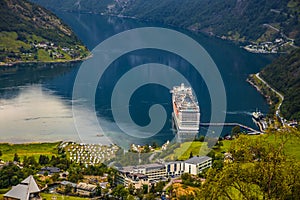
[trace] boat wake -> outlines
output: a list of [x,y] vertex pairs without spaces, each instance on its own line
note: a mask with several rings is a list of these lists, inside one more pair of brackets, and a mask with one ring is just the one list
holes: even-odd
[[250,115],[251,117],[252,113],[251,112],[245,111],[225,111],[223,112],[229,115]]

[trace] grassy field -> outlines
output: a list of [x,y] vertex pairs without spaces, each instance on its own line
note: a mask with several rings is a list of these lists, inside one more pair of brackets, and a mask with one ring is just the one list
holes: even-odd
[[19,40],[17,40],[18,34],[15,32],[6,32],[2,31],[4,32],[0,32],[0,49],[7,49],[7,51],[10,51],[19,52],[19,49],[22,45],[25,48],[30,48],[30,45],[23,42]]
[[57,194],[51,194],[41,193],[41,194],[42,199],[51,200],[55,199],[56,200],[86,200],[89,198],[75,197],[69,196]]
[[[285,145],[285,153],[289,156],[296,158],[298,160],[300,160],[300,138],[294,137],[296,136],[291,136],[291,137]],[[266,134],[264,135],[258,135],[250,136],[248,137],[252,139],[256,139],[259,137],[265,137],[267,141],[268,141],[272,144],[277,144],[281,141],[273,135],[271,134]],[[221,151],[228,151],[229,147],[230,149],[231,140],[224,140],[223,143],[223,147],[222,145]]]
[[[89,198],[76,197],[63,195],[58,194],[54,194],[40,193],[41,196],[43,200],[88,200]],[[0,194],[0,200],[4,199],[3,198],[3,195],[5,194]]]
[[[80,45],[75,45],[67,46],[73,51],[63,51],[62,46],[56,47],[51,46],[49,41],[47,48],[35,47],[31,44],[37,44],[41,42],[48,42],[48,40],[42,38],[42,37],[32,34],[23,33],[20,39],[20,35],[16,32],[0,31],[0,60],[1,64],[8,62],[30,62],[34,61],[43,62],[66,62],[71,60],[76,59],[86,58],[89,54],[88,50],[84,46]],[[63,55],[63,57],[51,56],[50,57],[51,53],[53,55]],[[75,58],[72,58],[71,55],[76,55]]]
[[[207,147],[207,144],[202,142],[196,141],[194,142],[185,142],[181,144],[179,148],[177,148],[171,153],[165,157],[165,159],[172,160],[185,160],[189,158],[190,154],[190,152],[192,152],[194,156],[199,155],[199,151],[202,146],[202,145],[206,145],[203,147]],[[285,151],[288,156],[292,156],[298,160],[300,160],[300,139],[293,136],[291,136],[291,137],[285,145]],[[252,139],[256,139],[259,137],[265,137],[267,141],[268,141],[273,144],[279,143],[280,142],[278,138],[271,134],[267,134],[263,135],[253,135],[248,137]],[[219,151],[221,152],[225,152],[229,150],[232,140],[223,140],[223,145]]]
[[207,147],[207,143],[196,141],[192,141],[194,142],[185,142],[181,144],[180,143],[180,147],[175,149],[174,151],[167,156],[165,158],[168,160],[184,160],[189,159],[191,151],[194,156],[199,155],[200,147],[201,149],[202,145],[206,145],[203,147]]
[[53,155],[57,155],[57,148],[60,143],[61,142],[57,142],[53,143],[38,143],[20,144],[16,144],[0,143],[0,150],[2,153],[1,159],[5,161],[9,161],[13,160],[14,155],[16,152],[21,159],[22,160],[24,156],[34,156],[37,160],[40,154],[51,156]]

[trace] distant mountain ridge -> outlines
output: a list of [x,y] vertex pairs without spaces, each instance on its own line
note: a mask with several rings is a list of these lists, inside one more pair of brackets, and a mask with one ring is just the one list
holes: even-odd
[[109,4],[113,6],[119,1],[111,0],[30,0],[30,1],[38,4],[48,9],[52,10],[56,10],[74,12],[80,12],[99,13],[103,13],[108,11]]
[[[198,32],[203,32],[219,36],[231,40],[244,42],[251,41],[255,42],[266,41],[271,41],[280,35],[280,32],[284,33],[288,37],[295,39],[295,44],[300,45],[300,2],[296,0],[205,0],[114,0],[66,0],[62,1],[58,0],[30,0],[53,10],[57,10],[76,11],[111,14],[134,17],[142,20],[159,22],[176,26],[192,30]],[[275,31],[277,28],[279,31]]]
[[82,58],[88,55],[88,51],[73,32],[73,31],[51,12],[41,7],[26,0],[1,0],[0,5],[0,62],[5,63],[25,62],[44,61],[65,61]]

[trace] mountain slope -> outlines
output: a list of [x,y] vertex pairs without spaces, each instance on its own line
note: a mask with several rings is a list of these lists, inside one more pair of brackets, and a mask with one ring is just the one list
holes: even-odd
[[287,37],[294,39],[298,46],[300,43],[300,2],[297,0],[207,0],[120,0],[66,0],[62,1],[58,0],[30,0],[53,10],[59,10],[76,11],[100,13],[104,13],[134,17],[142,20],[159,22],[176,26],[192,30],[198,32],[203,32],[219,36],[228,39],[236,41],[257,42],[272,41],[283,33]]
[[114,5],[115,0],[31,0],[31,1],[51,10],[69,11],[74,12],[80,11],[81,12],[86,12],[99,13],[106,12],[108,8],[109,5]]
[[[207,0],[165,0],[162,2],[159,0],[130,0],[125,3],[119,3],[117,12],[127,15],[139,18],[139,19],[156,21],[181,27],[226,37],[228,39],[243,41],[256,41],[262,37],[267,31],[270,32],[269,28],[264,24],[270,24],[280,29],[288,36],[297,39],[298,45],[300,40],[299,25],[299,3],[291,4],[289,0]],[[278,36],[279,32],[273,30],[272,38],[265,38],[271,40]]]
[[295,119],[300,120],[300,49],[297,49],[289,54],[281,57],[277,59],[271,64],[265,67],[260,74],[262,78],[266,80],[270,85],[278,90],[284,94],[284,100],[281,109],[281,111],[285,118],[291,120]]
[[69,27],[62,23],[62,21],[49,11],[35,4],[31,3],[26,0],[0,0],[0,50],[1,52],[0,61],[7,63],[29,61],[65,61],[73,59],[79,59],[84,57],[89,53]]

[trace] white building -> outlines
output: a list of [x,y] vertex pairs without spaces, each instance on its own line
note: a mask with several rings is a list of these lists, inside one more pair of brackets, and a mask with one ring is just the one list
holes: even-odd
[[173,161],[175,162],[170,162],[165,164],[166,168],[166,176],[169,177],[179,176],[183,174],[185,171],[185,165],[183,161]]
[[120,174],[141,174],[146,175],[150,182],[151,181],[158,181],[163,179],[166,178],[166,169],[164,164],[157,163],[153,163],[153,164],[140,165],[134,166],[128,166],[120,168],[119,169]]
[[204,169],[212,167],[212,158],[205,156],[195,156],[185,161],[175,161],[161,164],[161,163],[146,164],[144,165],[130,166],[122,167],[117,170],[119,171],[118,178],[118,183],[127,186],[130,184],[135,185],[137,184],[137,179],[131,177],[141,177],[141,175],[146,175],[142,177],[144,178],[138,180],[138,185],[142,181],[152,183],[159,181],[164,181],[168,179],[166,178],[172,177],[176,177],[181,175],[184,173],[188,173],[194,175],[201,173]]
[[191,174],[196,175],[202,172],[204,169],[209,168],[212,166],[212,158],[208,157],[209,156],[205,156],[197,157],[199,156],[195,156],[185,161],[184,162],[184,172],[187,173]]

